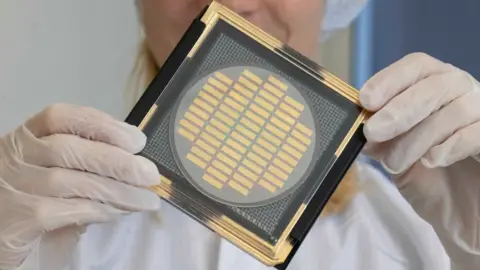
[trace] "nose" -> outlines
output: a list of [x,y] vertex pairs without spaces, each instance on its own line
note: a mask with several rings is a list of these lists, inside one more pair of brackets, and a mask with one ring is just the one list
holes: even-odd
[[259,9],[260,9],[263,0],[221,0],[220,3],[221,3],[230,9],[239,14],[243,16],[246,16],[253,13]]

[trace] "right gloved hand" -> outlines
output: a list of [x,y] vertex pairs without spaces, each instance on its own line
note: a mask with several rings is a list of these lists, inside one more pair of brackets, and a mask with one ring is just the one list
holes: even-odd
[[[76,244],[84,226],[88,224],[113,221],[122,215],[134,211],[156,210],[159,206],[160,200],[158,196],[146,188],[160,183],[160,176],[155,165],[144,157],[133,155],[142,150],[146,142],[146,136],[135,127],[116,120],[108,115],[90,108],[59,104],[49,107],[33,117],[14,131],[0,139],[0,269],[15,269],[25,261],[37,267],[48,264],[48,269],[59,268],[65,263]],[[34,252],[36,256],[28,256]]]

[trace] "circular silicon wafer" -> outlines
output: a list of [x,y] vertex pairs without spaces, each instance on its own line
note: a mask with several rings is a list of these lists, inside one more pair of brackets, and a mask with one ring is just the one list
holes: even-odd
[[176,105],[172,121],[174,126],[171,131],[175,159],[189,182],[203,193],[213,199],[226,204],[241,206],[256,206],[270,203],[286,196],[302,183],[309,171],[314,154],[315,140],[315,121],[310,108],[300,92],[285,79],[265,69],[251,66],[237,66],[222,69],[205,76],[188,88]]

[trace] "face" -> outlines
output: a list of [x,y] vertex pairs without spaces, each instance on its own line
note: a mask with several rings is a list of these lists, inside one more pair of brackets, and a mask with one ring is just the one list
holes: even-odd
[[[221,0],[220,2],[263,30],[308,57],[314,58],[316,54],[324,8],[324,0]],[[192,21],[204,7],[208,4],[211,0],[139,0],[148,44],[158,65],[162,65]]]

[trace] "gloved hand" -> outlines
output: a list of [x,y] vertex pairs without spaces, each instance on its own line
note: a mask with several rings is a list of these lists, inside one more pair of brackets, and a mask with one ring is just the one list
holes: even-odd
[[415,53],[407,56],[373,76],[360,91],[360,101],[363,106],[375,114],[365,123],[364,132],[368,142],[365,151],[381,162],[390,173],[401,192],[417,212],[434,227],[451,258],[453,269],[479,269],[480,262],[480,164],[477,160],[480,152],[480,84],[468,73],[424,54]]
[[[45,269],[59,269],[75,246],[84,225],[94,223],[114,221],[122,215],[133,211],[154,210],[159,207],[159,197],[146,188],[160,183],[160,178],[157,168],[153,163],[142,157],[134,155],[144,147],[147,139],[142,132],[135,127],[118,121],[99,111],[89,108],[58,104],[49,107],[29,120],[14,131],[0,139],[0,269],[15,269],[27,259],[31,265]],[[35,258],[26,257],[35,252]]]

